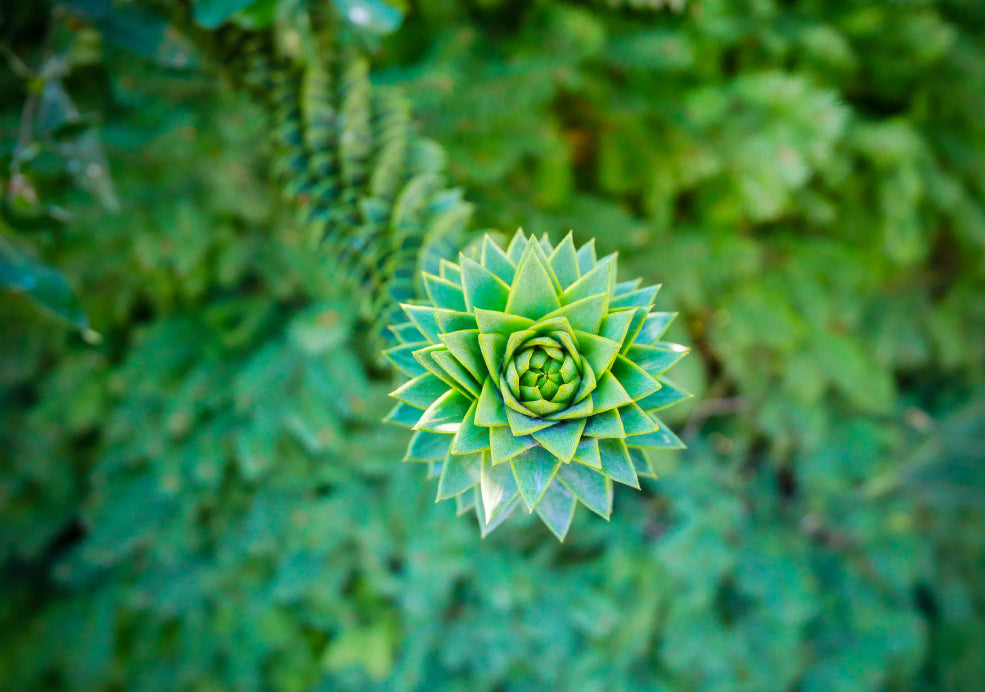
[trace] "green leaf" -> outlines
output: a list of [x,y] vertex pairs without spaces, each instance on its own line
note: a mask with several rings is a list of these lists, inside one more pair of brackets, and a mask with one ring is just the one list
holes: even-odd
[[648,345],[652,344],[661,338],[666,331],[672,321],[677,317],[678,313],[674,312],[652,312],[647,315],[643,326],[636,339],[637,343]]
[[480,527],[480,534],[483,539],[509,518],[513,513],[520,502],[519,494],[517,493],[512,500],[507,503],[489,522],[485,521],[481,515],[479,509],[479,503],[476,504],[476,512]]
[[496,311],[503,311],[506,306],[510,291],[509,286],[484,267],[463,255],[460,259],[462,275],[462,284],[468,309],[478,308]]
[[628,448],[624,440],[616,439],[604,439],[599,441],[599,450],[601,458],[602,470],[608,477],[615,481],[638,489],[640,488],[636,471],[631,459]]
[[564,464],[558,472],[558,479],[571,491],[574,496],[593,512],[608,520],[611,513],[611,482],[599,473],[581,464]]
[[515,457],[510,462],[519,491],[528,508],[532,510],[539,502],[548,486],[554,478],[561,463],[548,452],[540,447],[534,446]]
[[439,480],[436,501],[442,501],[457,496],[473,487],[480,482],[482,453],[460,455],[452,454],[445,459]]
[[402,324],[390,326],[389,329],[401,344],[409,344],[421,342],[426,342],[427,338],[416,325],[410,322],[407,322]]
[[651,416],[654,423],[658,426],[658,430],[654,432],[631,436],[626,438],[626,442],[630,447],[651,448],[682,449],[686,447],[677,435],[655,418]]
[[222,25],[235,13],[253,4],[257,0],[196,0],[192,9],[192,15],[197,24],[207,29],[214,29]]
[[559,318],[565,318],[572,329],[594,334],[598,333],[602,320],[606,314],[608,299],[608,294],[601,294],[594,296],[590,296],[564,306],[544,316],[544,321]]
[[510,429],[515,436],[527,435],[536,431],[542,430],[555,424],[554,421],[547,420],[540,418],[531,417],[513,410],[514,409],[506,409],[506,416]]
[[569,304],[582,299],[602,293],[609,294],[611,288],[614,269],[614,262],[608,258],[597,265],[562,292],[560,299],[562,304]]
[[480,485],[485,522],[489,523],[491,519],[504,510],[519,493],[519,489],[512,468],[507,464],[493,465],[488,455],[482,454]]
[[430,355],[446,374],[452,383],[462,394],[469,395],[476,400],[479,396],[481,391],[480,386],[473,376],[448,349],[434,349]]
[[483,382],[490,373],[483,359],[483,353],[478,341],[479,331],[477,329],[459,331],[439,335],[440,340],[478,382]]
[[595,437],[616,438],[621,438],[625,437],[626,433],[620,414],[616,408],[611,408],[607,410],[593,415],[588,419],[584,434]]
[[652,305],[656,295],[660,288],[659,285],[650,286],[615,297],[610,302],[610,309],[615,309],[631,307],[637,307],[649,309]]
[[563,462],[569,462],[573,457],[586,424],[586,419],[577,419],[569,421],[560,422],[550,427],[532,433],[533,438],[541,445]]
[[417,343],[405,344],[384,351],[384,355],[401,371],[410,377],[415,377],[426,374],[429,371],[414,357],[414,352],[420,349],[425,348],[429,345],[426,341]]
[[635,403],[631,403],[618,409],[626,434],[625,436],[642,434],[656,431],[658,427],[648,415]]
[[398,400],[421,409],[427,409],[440,397],[449,391],[449,385],[435,376],[429,373],[410,380],[389,395]]
[[445,279],[424,273],[423,278],[426,292],[432,304],[439,308],[461,312],[466,312],[467,310],[464,294],[461,287]]
[[683,346],[671,345],[671,347],[658,347],[633,344],[625,353],[627,357],[651,376],[655,377],[668,369],[689,353],[689,349]]
[[515,266],[520,262],[527,246],[528,239],[520,228],[514,235],[507,247],[506,254]]
[[506,338],[514,333],[526,330],[536,324],[534,320],[519,316],[500,312],[478,309],[474,312],[480,334],[487,335],[496,335]]
[[491,462],[496,465],[502,464],[535,444],[534,438],[527,436],[515,437],[508,426],[498,426],[490,428],[491,456]]
[[537,252],[533,250],[527,250],[520,262],[511,288],[505,312],[536,320],[561,306],[550,276]]
[[598,333],[601,336],[621,344],[625,344],[626,337],[630,326],[636,313],[636,310],[618,310],[620,311],[610,312],[603,320]]
[[579,269],[582,276],[586,275],[597,264],[595,244],[595,240],[593,237],[578,250],[577,254],[579,265]]
[[639,400],[658,390],[661,385],[643,369],[624,356],[618,354],[612,366],[611,372],[619,381],[622,386],[633,400]]
[[396,30],[401,24],[403,16],[401,11],[383,0],[331,0],[341,15],[354,25],[369,32],[377,34],[387,34]]
[[579,352],[598,380],[602,375],[608,372],[619,352],[620,346],[618,342],[584,332],[576,331],[575,336],[577,340]]
[[412,435],[404,461],[413,462],[426,462],[443,460],[448,454],[453,438],[450,434],[437,433],[424,430],[417,430]]
[[457,331],[470,330],[479,328],[474,314],[454,311],[441,311],[435,314],[435,318],[442,333],[449,333]]
[[641,449],[629,447],[628,451],[638,477],[643,477],[656,479],[657,477],[652,467],[648,458]]
[[477,425],[488,427],[495,426],[506,426],[508,422],[505,405],[499,393],[498,387],[491,377],[486,379],[483,385],[477,405],[475,420]]
[[424,335],[427,340],[433,344],[439,343],[438,333],[441,330],[436,318],[436,313],[441,312],[448,312],[436,308],[424,306],[408,305],[400,305],[407,316],[420,330]]
[[455,496],[456,510],[456,516],[461,516],[467,512],[476,508],[478,500],[477,498],[478,488],[474,487],[468,491]]
[[440,397],[426,410],[421,419],[414,427],[415,430],[424,430],[442,433],[455,433],[459,430],[461,423],[468,411],[471,403],[469,399],[456,391],[449,391]]
[[515,264],[508,257],[495,243],[488,234],[484,236],[481,257],[481,262],[483,266],[501,279],[507,286],[511,285],[514,279],[516,270]]
[[661,388],[636,403],[645,411],[653,411],[668,407],[674,404],[691,397],[692,395],[677,388],[661,376],[658,380],[661,384]]
[[606,373],[599,381],[598,386],[592,394],[594,410],[599,413],[631,403],[632,399],[623,387],[611,373]]
[[577,281],[580,277],[577,254],[573,239],[573,233],[569,232],[549,257],[549,263],[561,286],[566,287]]
[[593,469],[598,470],[602,469],[600,454],[599,442],[597,438],[583,437],[579,442],[573,458],[575,462],[581,463]]
[[576,505],[576,500],[573,494],[563,485],[556,480],[548,486],[535,510],[543,522],[560,541],[564,540],[572,522]]
[[399,401],[396,406],[390,411],[384,419],[384,422],[394,424],[403,427],[412,428],[418,421],[424,410]]
[[488,450],[490,446],[489,431],[487,427],[481,427],[476,424],[476,413],[479,401],[474,401],[463,420],[462,425],[454,437],[451,450],[455,454],[461,454]]

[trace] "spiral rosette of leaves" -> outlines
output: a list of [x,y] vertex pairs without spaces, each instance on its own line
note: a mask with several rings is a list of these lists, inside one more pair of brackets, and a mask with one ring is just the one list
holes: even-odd
[[423,274],[428,301],[402,307],[409,321],[392,327],[401,345],[387,351],[388,358],[410,379],[391,394],[399,401],[386,420],[414,429],[405,460],[427,463],[438,480],[437,501],[454,498],[460,513],[475,509],[483,536],[504,521],[520,503],[538,516],[560,540],[565,539],[578,501],[606,519],[611,513],[614,481],[639,489],[638,477],[654,476],[645,451],[683,447],[681,440],[658,419],[655,412],[688,397],[662,374],[689,351],[685,347],[660,341],[675,313],[650,311],[659,286],[641,287],[640,280],[616,283],[617,255],[597,259],[593,241],[577,249],[571,234],[556,246],[518,231],[504,251],[487,234],[475,259],[461,254],[459,264],[443,261],[437,275]]

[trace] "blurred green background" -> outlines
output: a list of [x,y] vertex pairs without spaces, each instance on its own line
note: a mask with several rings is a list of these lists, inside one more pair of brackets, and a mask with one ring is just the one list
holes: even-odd
[[[0,286],[0,355],[0,690],[981,690],[985,671],[985,8],[979,0],[716,0],[567,2],[556,0],[219,0],[136,2],[6,3],[0,11]],[[656,308],[681,311],[669,337],[694,349],[673,373],[696,396],[667,417],[690,447],[652,459],[660,476],[637,492],[619,486],[611,523],[580,510],[564,545],[528,516],[480,540],[475,521],[433,501],[435,487],[419,465],[401,463],[407,431],[381,425],[393,376],[371,356],[359,296],[327,273],[272,175],[271,103],[264,91],[243,87],[243,65],[265,49],[249,37],[288,26],[306,11],[336,13],[337,43],[371,55],[375,89],[399,88],[412,102],[419,130],[447,151],[447,179],[474,204],[472,228],[597,237],[601,252],[620,251],[622,277],[664,283]]]

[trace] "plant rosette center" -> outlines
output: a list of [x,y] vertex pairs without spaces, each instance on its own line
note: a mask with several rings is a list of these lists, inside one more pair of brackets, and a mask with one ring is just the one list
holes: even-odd
[[575,337],[568,322],[562,318],[510,335],[503,364],[500,372],[499,389],[506,405],[519,413],[533,417],[538,417],[561,413],[590,394],[595,387],[595,379],[590,369],[586,368],[578,349]]

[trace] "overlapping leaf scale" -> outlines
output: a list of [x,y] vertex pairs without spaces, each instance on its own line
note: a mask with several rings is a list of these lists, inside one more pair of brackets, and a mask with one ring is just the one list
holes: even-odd
[[397,344],[386,355],[408,380],[391,395],[399,401],[386,420],[413,430],[405,461],[426,462],[438,478],[437,501],[454,498],[458,515],[474,510],[484,537],[520,506],[536,514],[560,541],[567,535],[577,502],[606,519],[612,511],[613,482],[639,489],[639,477],[654,477],[647,453],[684,446],[678,437],[658,419],[656,412],[689,396],[663,375],[690,350],[661,340],[676,313],[650,311],[660,286],[644,286],[640,279],[616,283],[617,256],[597,257],[593,240],[577,248],[570,233],[557,246],[518,231],[504,248],[487,235],[456,263],[441,259],[421,276],[427,300],[401,305],[405,318],[389,328]]

